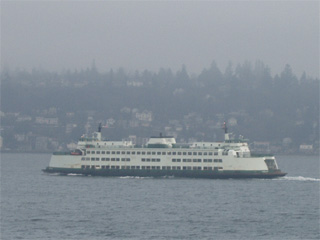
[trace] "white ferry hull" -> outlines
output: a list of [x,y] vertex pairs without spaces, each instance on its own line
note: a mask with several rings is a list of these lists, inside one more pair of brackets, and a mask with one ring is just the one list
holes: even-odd
[[268,179],[282,177],[287,174],[280,171],[269,172],[255,171],[212,171],[184,170],[180,171],[176,170],[125,170],[121,169],[107,170],[103,169],[97,170],[67,169],[69,168],[54,168],[48,167],[42,171],[49,173],[59,173],[63,175],[70,174],[78,174],[94,176],[119,177],[168,177],[191,178],[197,178],[220,179],[228,179],[235,178],[233,179],[257,178],[261,178]]
[[163,162],[166,160],[161,159],[162,163],[158,162],[141,163],[141,159],[137,157],[131,159],[130,164],[126,162],[88,161],[89,162],[81,160],[84,156],[62,155],[53,155],[48,167],[42,171],[49,173],[72,174],[79,174],[95,176],[100,176],[119,177],[124,176],[147,177],[165,177],[169,176],[187,178],[206,178],[215,179],[238,178],[273,178],[285,176],[286,174],[277,169],[269,169],[265,162],[268,158],[264,157],[254,158],[255,157],[245,158],[223,158],[222,163],[196,163],[192,162],[188,163],[181,162],[177,163],[172,163],[172,161]]

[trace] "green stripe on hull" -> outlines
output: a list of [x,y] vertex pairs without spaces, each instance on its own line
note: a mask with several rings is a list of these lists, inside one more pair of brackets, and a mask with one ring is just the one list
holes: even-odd
[[271,171],[267,172],[259,171],[223,171],[201,170],[154,170],[114,169],[83,169],[61,168],[54,168],[48,167],[42,171],[50,173],[73,174],[80,174],[96,176],[104,176],[115,177],[126,176],[149,177],[159,177],[170,176],[186,178],[204,178],[215,179],[238,178],[273,178],[285,176],[287,174],[280,171]]

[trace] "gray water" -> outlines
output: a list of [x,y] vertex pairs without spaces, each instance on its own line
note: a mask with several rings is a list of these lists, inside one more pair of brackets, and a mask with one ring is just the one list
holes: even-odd
[[277,156],[278,164],[283,171],[288,172],[288,176],[274,180],[261,180],[257,179],[239,180],[221,180],[164,178],[125,178],[88,177],[76,175],[62,176],[45,174],[40,171],[49,164],[50,155],[42,154],[1,154],[1,239],[316,239],[320,239],[319,216],[319,188],[320,184],[318,156]]

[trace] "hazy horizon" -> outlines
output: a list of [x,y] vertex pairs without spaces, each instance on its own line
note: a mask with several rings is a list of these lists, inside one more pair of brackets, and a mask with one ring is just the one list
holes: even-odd
[[319,1],[301,1],[259,2],[235,1],[177,2],[107,2],[103,1],[71,2],[16,2],[2,1],[1,12],[1,68],[30,70],[36,68],[59,72],[65,69],[80,70],[91,66],[94,60],[99,72],[104,72],[122,67],[129,72],[148,70],[157,71],[162,68],[177,72],[184,64],[189,74],[198,74],[205,68],[209,68],[213,60],[216,62],[220,70],[224,71],[230,60],[233,64],[233,68],[249,60],[254,66],[255,60],[260,60],[270,67],[272,75],[281,73],[287,63],[291,66],[294,74],[299,78],[304,71],[310,76],[319,78]]

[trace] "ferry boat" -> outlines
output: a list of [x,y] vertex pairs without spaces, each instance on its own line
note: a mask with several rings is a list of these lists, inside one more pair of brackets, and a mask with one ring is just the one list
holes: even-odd
[[72,174],[79,174],[97,176],[127,176],[150,177],[163,177],[168,176],[192,178],[208,178],[212,179],[239,178],[275,178],[287,175],[279,169],[275,157],[268,155],[254,155],[250,151],[247,141],[240,139],[233,139],[227,130],[225,122],[223,127],[225,139],[223,142],[196,142],[187,145],[177,144],[175,138],[170,136],[161,136],[151,137],[147,143],[141,147],[136,146],[130,141],[115,141],[103,140],[101,134],[101,123],[99,126],[98,131],[93,133],[91,137],[82,136],[79,140],[76,149],[70,152],[59,152],[53,153],[48,167],[42,171],[49,173]]

